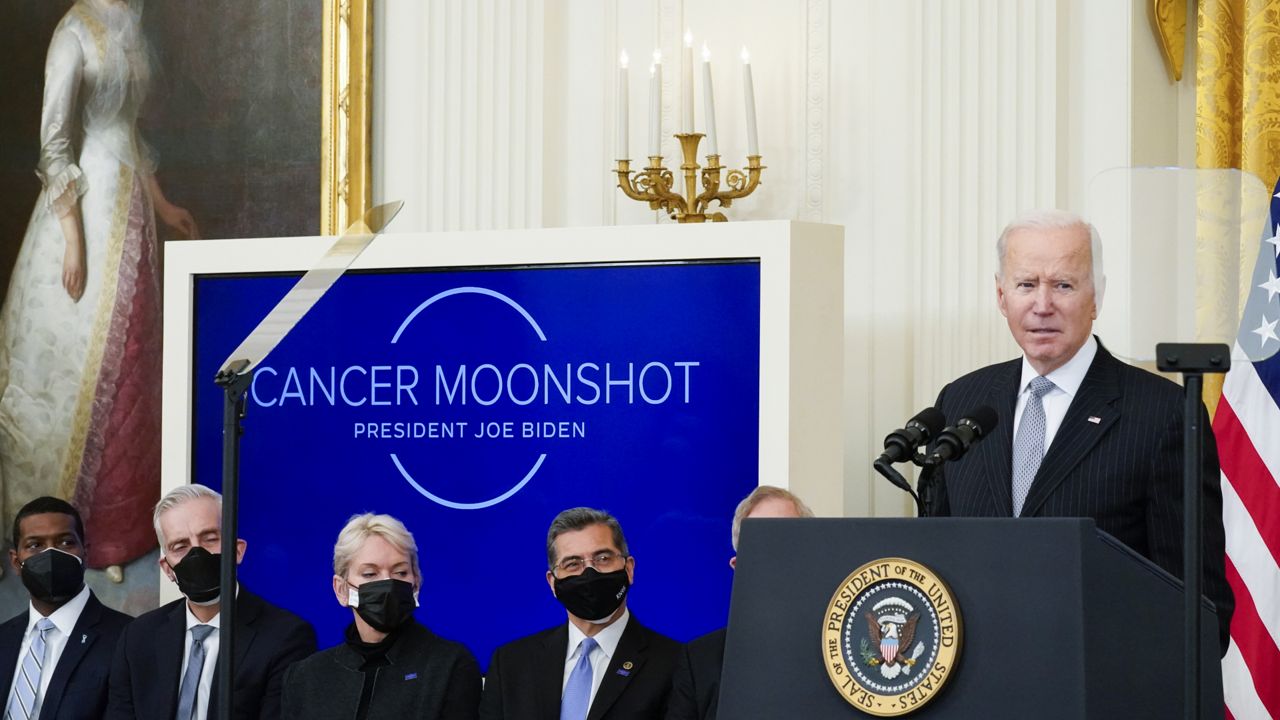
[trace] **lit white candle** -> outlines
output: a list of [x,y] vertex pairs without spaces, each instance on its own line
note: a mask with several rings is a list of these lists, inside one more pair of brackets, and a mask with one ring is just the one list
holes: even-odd
[[741,54],[743,65],[743,75],[748,141],[748,155],[759,155],[758,137],[753,82],[749,56],[748,52],[744,45]]
[[702,49],[703,66],[704,110],[704,118],[708,143],[707,150],[707,155],[719,155],[718,151],[713,91],[709,49],[704,42]]
[[618,101],[617,134],[615,151],[617,159],[629,159],[629,111],[628,56],[624,48],[620,54],[619,62]]
[[660,51],[655,50],[653,56],[653,63],[650,68],[649,113],[649,157],[661,156],[661,108],[662,102],[661,97],[662,93],[661,88],[662,83],[661,76],[662,68]]
[[684,36],[684,46],[682,68],[682,114],[681,133],[694,133],[693,80],[693,53],[692,46],[693,38],[690,30],[686,29]]

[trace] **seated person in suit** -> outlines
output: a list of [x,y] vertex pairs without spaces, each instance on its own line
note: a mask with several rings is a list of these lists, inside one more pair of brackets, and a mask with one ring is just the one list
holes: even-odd
[[[1006,226],[997,243],[996,300],[1023,357],[980,369],[949,383],[940,394],[936,405],[953,424],[979,406],[990,406],[1000,419],[993,434],[935,476],[938,487],[932,514],[941,516],[1090,517],[1104,530],[1175,576],[1182,576],[1183,393],[1175,383],[1115,359],[1091,333],[1104,290],[1101,243],[1095,228],[1070,212],[1056,210],[1027,213]],[[1224,653],[1234,601],[1226,580],[1219,466],[1213,434],[1204,433],[1202,485],[1204,593],[1216,604]],[[1202,428],[1208,428],[1207,414],[1201,409]]]
[[[205,486],[194,484],[177,487],[159,500],[152,517],[161,550],[160,565],[165,576],[177,585],[184,597],[138,617],[122,634],[111,669],[107,718],[114,720],[212,720],[218,717],[216,665],[222,638],[219,622],[222,496]],[[270,604],[241,585],[235,588],[235,659],[233,684],[233,717],[272,720],[281,717],[280,700],[283,675],[288,665],[315,652],[315,632],[303,619]],[[237,564],[243,560],[247,542],[237,539]]]
[[[690,641],[684,646],[673,677],[672,690],[666,716],[666,720],[712,720],[716,718],[726,635],[726,629],[722,628]],[[812,518],[814,514],[802,500],[786,489],[762,484],[739,503],[733,516],[731,540],[736,553],[742,521],[748,518]],[[736,554],[729,561],[731,567],[736,568]]]
[[626,600],[636,568],[618,520],[604,511],[581,507],[562,511],[550,526],[546,542],[549,570],[545,576],[553,594],[568,612],[567,623],[498,647],[492,658],[481,703],[481,717],[487,720],[615,720],[623,718],[662,718],[668,698],[672,673],[680,647],[676,642],[642,626],[628,611]]
[[87,545],[80,513],[66,501],[47,496],[34,499],[19,510],[13,524],[13,546],[8,555],[30,597],[29,609],[0,625],[0,681],[7,690],[4,714],[5,720],[96,720],[102,717],[107,701],[108,675],[117,640],[131,617],[104,606],[84,583],[84,561]]
[[349,607],[354,621],[347,627],[345,643],[320,652],[292,666],[285,674],[283,706],[285,717],[300,720],[390,720],[407,717],[423,720],[474,720],[477,716],[481,685],[479,666],[465,646],[439,637],[413,619],[421,579],[418,551],[414,538],[400,521],[391,516],[368,513],[352,517],[339,534],[334,550],[333,588],[339,606]]

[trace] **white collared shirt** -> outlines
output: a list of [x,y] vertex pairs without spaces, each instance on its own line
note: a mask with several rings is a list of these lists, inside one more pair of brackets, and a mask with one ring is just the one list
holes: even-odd
[[193,639],[192,628],[201,624],[208,625],[215,628],[203,641],[205,656],[199,682],[196,700],[196,720],[207,720],[212,687],[213,676],[216,669],[220,642],[220,612],[207,622],[200,621],[192,612],[188,602],[183,602],[186,613],[186,626],[181,667],[179,674],[179,684],[185,675],[189,664]]
[[[1046,376],[1056,387],[1041,397],[1046,421],[1045,439],[1043,449],[1047,453],[1056,434],[1096,355],[1098,346],[1092,334],[1071,359]],[[1029,385],[1039,374],[1024,356],[1013,428],[1015,439],[1029,395]]]
[[[593,653],[590,659],[592,670],[592,683],[590,697],[592,703],[611,660],[615,654],[621,637],[629,620],[629,609],[624,609],[622,616],[594,636],[599,649]],[[571,622],[568,625],[568,646],[562,682],[562,695],[573,669],[579,658],[579,646],[586,635]]]
[[[46,634],[46,654],[40,677],[39,686],[30,716],[34,718],[39,716],[45,696],[59,659],[65,649],[77,622],[88,601],[90,590],[86,584],[77,595],[48,616],[55,628]],[[35,634],[35,626],[43,616],[29,602],[28,625],[24,638],[19,648],[13,681],[5,698],[5,709],[21,676],[22,661],[28,652]]]

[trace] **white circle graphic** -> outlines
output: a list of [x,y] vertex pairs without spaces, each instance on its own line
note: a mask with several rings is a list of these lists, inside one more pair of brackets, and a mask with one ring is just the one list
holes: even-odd
[[[520,481],[503,493],[487,500],[471,503],[456,502],[433,494],[416,481],[395,453],[389,453],[390,458],[403,478],[419,493],[430,500],[445,507],[460,510],[477,510],[493,506],[510,498],[525,486],[537,472],[547,457],[547,453],[541,453],[533,465]],[[396,344],[410,323],[424,310],[436,302],[455,295],[474,294],[495,298],[517,311],[531,326],[541,341],[546,342],[547,338],[534,318],[518,303],[508,296],[487,288],[471,286],[463,286],[440,292],[423,302],[407,315],[392,338],[391,343]]]

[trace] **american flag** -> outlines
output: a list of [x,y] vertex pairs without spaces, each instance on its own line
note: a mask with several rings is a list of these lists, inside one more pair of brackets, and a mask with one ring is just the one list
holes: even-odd
[[1222,665],[1227,717],[1236,720],[1280,718],[1280,354],[1280,279],[1280,180],[1270,204],[1270,221],[1262,239],[1233,354],[1233,360],[1213,422],[1222,468],[1223,518],[1226,534],[1226,573],[1237,602],[1230,629],[1231,643]]

